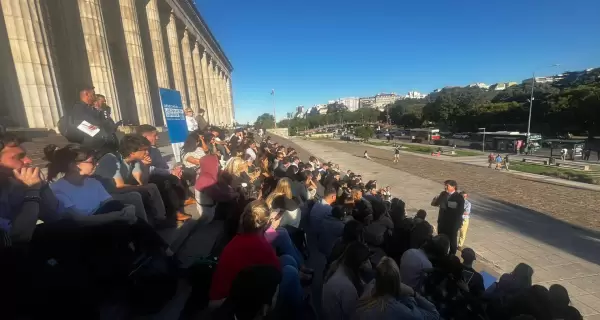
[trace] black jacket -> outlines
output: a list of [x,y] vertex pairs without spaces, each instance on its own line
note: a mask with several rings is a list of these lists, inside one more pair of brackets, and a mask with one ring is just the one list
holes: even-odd
[[464,199],[462,195],[457,192],[450,194],[444,190],[432,204],[439,207],[438,223],[439,227],[456,229],[457,230],[461,227],[462,223],[462,218],[464,211]]
[[114,135],[117,128],[114,122],[110,118],[106,118],[104,111],[97,110],[93,107],[88,105],[81,101],[79,101],[74,104],[69,112],[72,121],[72,125],[76,127],[83,121],[85,121],[99,128],[100,132],[93,137],[86,134],[82,134],[83,140],[82,145],[96,149],[104,146],[106,142],[115,142],[111,140],[116,139]]

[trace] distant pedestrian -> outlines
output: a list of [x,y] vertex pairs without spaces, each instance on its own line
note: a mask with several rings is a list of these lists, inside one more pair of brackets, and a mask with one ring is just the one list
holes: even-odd
[[400,150],[399,146],[395,146],[394,151],[394,158],[393,162],[396,163],[400,162],[399,161]]
[[369,156],[367,150],[365,150],[364,153],[364,158],[368,160],[372,160]]
[[510,161],[509,163],[510,159],[509,161],[509,155],[507,155],[509,154],[505,155],[504,160],[504,169],[505,167],[506,171],[510,171],[509,167]]
[[566,158],[568,151],[566,148],[562,148],[560,152],[561,156],[561,160],[564,161],[566,160]]
[[494,157],[493,153],[490,153],[488,156],[488,168],[492,168],[492,164],[493,164],[495,160],[495,155]]
[[503,159],[502,161],[502,156],[499,154],[498,153],[495,159],[496,164],[496,168],[494,169],[498,170],[501,170],[502,163]]
[[583,160],[588,161],[590,157],[591,153],[591,149],[586,149],[585,151],[584,149],[583,156]]
[[463,246],[466,239],[466,237],[469,225],[469,222],[471,211],[472,206],[470,201],[468,200],[468,196],[467,192],[463,190],[461,193],[464,199],[464,209],[462,217],[462,225],[459,231],[458,240],[458,246],[459,250],[461,250]]

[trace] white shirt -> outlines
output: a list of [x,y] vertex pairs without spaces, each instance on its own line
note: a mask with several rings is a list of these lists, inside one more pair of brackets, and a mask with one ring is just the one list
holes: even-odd
[[198,129],[198,124],[194,117],[188,116],[186,116],[186,121],[187,127],[189,132],[194,131]]
[[250,155],[252,162],[256,160],[256,155],[255,151],[251,148],[247,148],[245,152],[246,154]]
[[60,204],[59,207],[59,212],[63,213],[71,208],[80,213],[90,216],[100,207],[102,203],[112,198],[111,197],[103,186],[98,180],[91,178],[86,178],[81,186],[74,185],[62,178],[51,184],[50,183],[50,188],[54,193]]
[[190,157],[194,158],[199,159],[205,156],[205,153],[202,147],[197,147],[197,149],[196,150],[192,152],[186,153],[183,155],[183,163],[184,167],[189,168],[195,168],[200,166],[192,163],[187,161],[187,158]]

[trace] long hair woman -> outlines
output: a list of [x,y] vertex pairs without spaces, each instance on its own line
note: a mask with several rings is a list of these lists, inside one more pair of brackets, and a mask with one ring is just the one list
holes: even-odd
[[48,180],[53,181],[60,173],[65,175],[49,185],[60,203],[59,209],[64,218],[74,220],[79,226],[88,227],[107,226],[107,229],[96,229],[103,235],[112,233],[115,240],[121,239],[126,243],[133,241],[138,248],[164,253],[168,246],[144,219],[146,217],[135,217],[136,209],[130,205],[125,205],[119,201],[113,199],[99,181],[90,177],[95,167],[95,162],[91,151],[72,144],[61,148],[54,145],[49,145],[44,148],[45,157],[49,161],[48,168]]
[[322,298],[322,308],[324,319],[350,319],[354,312],[359,297],[363,294],[366,276],[371,270],[370,253],[369,249],[365,244],[358,242],[354,242],[347,247],[343,255],[331,265],[324,279]]
[[266,204],[270,207],[275,197],[282,195],[291,200],[293,196],[292,193],[291,180],[288,178],[281,178],[278,182],[276,188],[269,195],[266,199]]
[[393,259],[388,257],[383,257],[377,266],[375,280],[365,287],[365,292],[363,296],[359,301],[353,319],[359,320],[366,319],[380,319],[384,320],[403,319],[411,319],[418,320],[423,319],[439,320],[439,314],[434,305],[419,295],[410,288],[402,283],[399,268]]

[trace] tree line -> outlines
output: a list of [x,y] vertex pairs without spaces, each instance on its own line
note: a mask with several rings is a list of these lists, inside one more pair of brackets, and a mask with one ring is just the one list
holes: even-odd
[[[474,87],[462,87],[446,88],[431,94],[426,99],[411,99],[399,100],[385,107],[383,111],[371,108],[361,108],[351,113],[343,104],[336,103],[328,104],[326,114],[309,114],[304,118],[286,119],[278,122],[278,127],[289,127],[292,132],[301,130],[310,129],[329,124],[345,122],[389,122],[398,126],[408,127],[435,126],[443,131],[462,132],[472,132],[485,127],[488,131],[513,130],[526,131],[529,114],[529,101],[531,94],[531,83],[524,83],[499,91],[488,90]],[[600,135],[600,67],[588,72],[578,72],[566,73],[562,80],[552,83],[535,83],[534,96],[532,111],[531,131],[548,135],[570,133],[589,136]],[[265,128],[271,128],[275,125],[272,115],[264,114],[257,118],[255,125]]]

